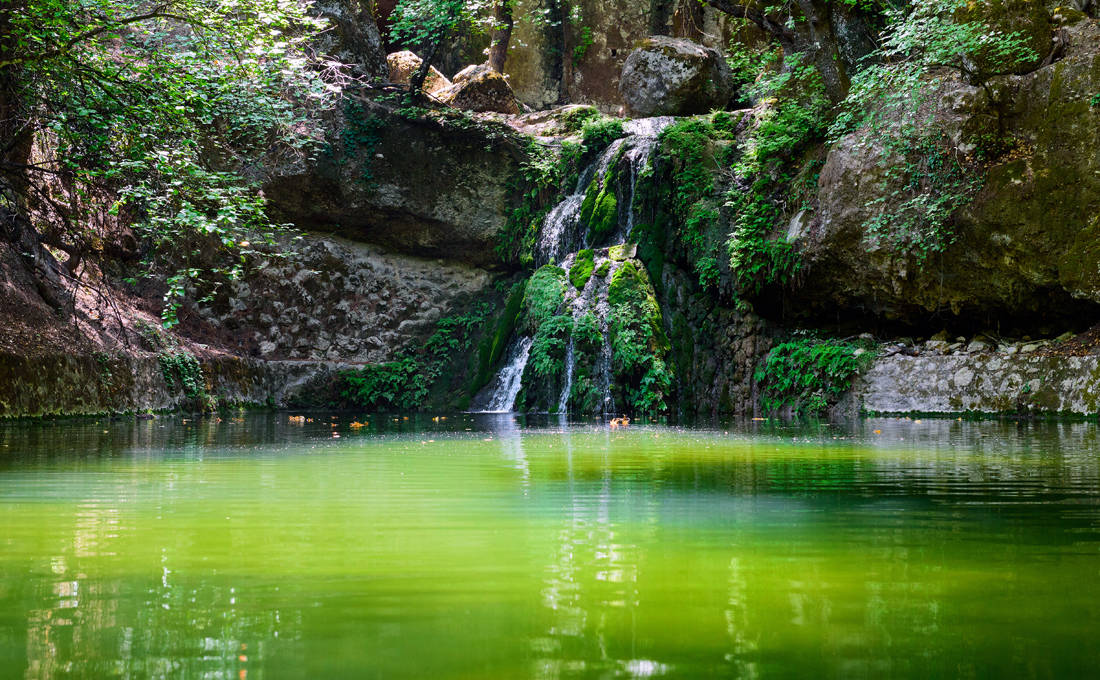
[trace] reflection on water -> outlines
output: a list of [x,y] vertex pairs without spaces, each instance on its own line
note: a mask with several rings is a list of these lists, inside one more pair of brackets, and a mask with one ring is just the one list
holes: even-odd
[[695,429],[649,425],[612,431],[597,423],[531,422],[511,415],[422,418],[264,415],[240,418],[0,424],[0,676],[35,678],[123,676],[229,678],[300,677],[456,678],[691,677],[1084,677],[1100,664],[1100,448],[1094,424],[871,420],[844,427],[744,423]]

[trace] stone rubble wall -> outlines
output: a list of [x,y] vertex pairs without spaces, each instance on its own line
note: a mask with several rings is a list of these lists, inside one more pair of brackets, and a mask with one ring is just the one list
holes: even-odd
[[922,413],[939,414],[978,412],[992,414],[996,413],[1086,415],[1097,413],[1100,400],[1100,356],[1059,356],[1034,352],[994,352],[971,354],[908,356],[901,354],[880,357],[854,385],[850,401],[844,405],[849,411],[886,414]]

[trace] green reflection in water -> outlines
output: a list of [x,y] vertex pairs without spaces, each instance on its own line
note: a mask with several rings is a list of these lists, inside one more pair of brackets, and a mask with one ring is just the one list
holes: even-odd
[[275,414],[235,420],[0,425],[0,675],[7,677],[340,677],[417,678],[721,677],[1084,677],[1100,666],[1100,450],[1095,425],[866,421],[848,429],[751,425],[696,430],[651,426],[612,431],[596,425],[520,427],[512,418],[408,421],[376,418],[360,429],[341,416],[295,425]]

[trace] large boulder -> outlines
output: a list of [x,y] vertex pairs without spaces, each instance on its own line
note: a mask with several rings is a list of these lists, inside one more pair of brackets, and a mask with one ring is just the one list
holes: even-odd
[[986,0],[982,2],[969,2],[957,11],[958,19],[970,22],[978,22],[1003,35],[1014,35],[1024,52],[1008,60],[1003,55],[990,51],[980,51],[968,59],[970,69],[982,76],[1001,73],[1025,73],[1038,67],[1051,54],[1054,32],[1050,14],[1041,0]]
[[493,70],[486,64],[468,66],[455,75],[451,86],[437,93],[437,97],[443,102],[460,109],[476,112],[495,112],[509,114],[520,114],[520,108],[512,89],[503,75]]
[[653,36],[641,42],[625,61],[619,88],[625,101],[627,114],[636,117],[702,114],[716,108],[725,108],[733,93],[733,76],[719,51],[684,39],[661,36]]
[[[913,322],[932,315],[953,315],[977,324],[1023,322],[1021,328],[1044,319],[1067,320],[1094,318],[1100,309],[1100,133],[1100,107],[1092,103],[1100,87],[1100,22],[1086,21],[1067,28],[1069,48],[1064,59],[1029,74],[1001,79],[996,84],[1009,95],[1003,123],[1016,148],[984,169],[981,189],[951,225],[957,240],[942,253],[933,253],[922,264],[876,240],[871,223],[878,211],[905,194],[884,175],[879,148],[862,132],[845,137],[831,150],[819,177],[820,206],[809,227],[796,234],[806,265],[804,285],[788,300],[799,312],[835,317],[837,309]],[[976,134],[993,126],[990,103],[981,89],[958,84],[940,93],[937,120],[962,154]]]
[[[408,85],[413,75],[420,67],[422,63],[422,59],[412,52],[407,50],[387,55],[387,62],[389,70],[389,79],[392,84]],[[443,74],[433,67],[429,67],[429,71],[423,86],[423,90],[432,95],[437,95],[451,86],[451,82]]]
[[396,252],[425,257],[442,257],[481,266],[501,263],[494,249],[512,210],[517,207],[514,185],[525,156],[515,132],[503,124],[487,122],[472,124],[445,110],[414,118],[368,99],[351,101],[336,115],[330,135],[331,145],[313,164],[291,167],[265,182],[265,196],[283,220],[304,229],[322,231],[382,246]]

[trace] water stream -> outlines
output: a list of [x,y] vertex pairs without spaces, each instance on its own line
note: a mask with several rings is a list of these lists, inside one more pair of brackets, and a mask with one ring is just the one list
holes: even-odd
[[[675,119],[663,117],[626,121],[623,126],[627,136],[613,142],[580,173],[575,187],[545,217],[534,251],[536,266],[555,263],[567,269],[577,250],[597,246],[615,246],[629,242],[636,224],[635,201],[639,177],[647,171],[658,144],[658,134]],[[588,188],[593,181],[605,182],[616,166],[621,166],[630,174],[626,184],[628,195],[621,197],[618,223],[609,242],[602,244],[590,244],[588,235],[580,223],[581,210]],[[597,313],[604,336],[604,347],[597,363],[597,380],[603,394],[601,413],[614,413],[614,405],[612,397],[611,346],[607,333],[606,282],[590,281],[584,292],[569,291],[566,304],[571,305],[574,321],[586,311],[593,310]],[[486,404],[484,411],[510,410],[514,407],[528,356],[527,352],[512,353],[490,386],[477,401]],[[564,374],[565,383],[557,403],[558,413],[567,413],[575,370],[575,344],[571,337],[567,343]],[[607,256],[600,256],[599,264]]]
[[522,378],[533,341],[532,337],[520,336],[513,339],[505,356],[505,364],[497,375],[482,394],[487,395],[487,401],[481,405],[473,407],[472,412],[479,413],[508,413],[514,410],[516,398],[522,388]]

